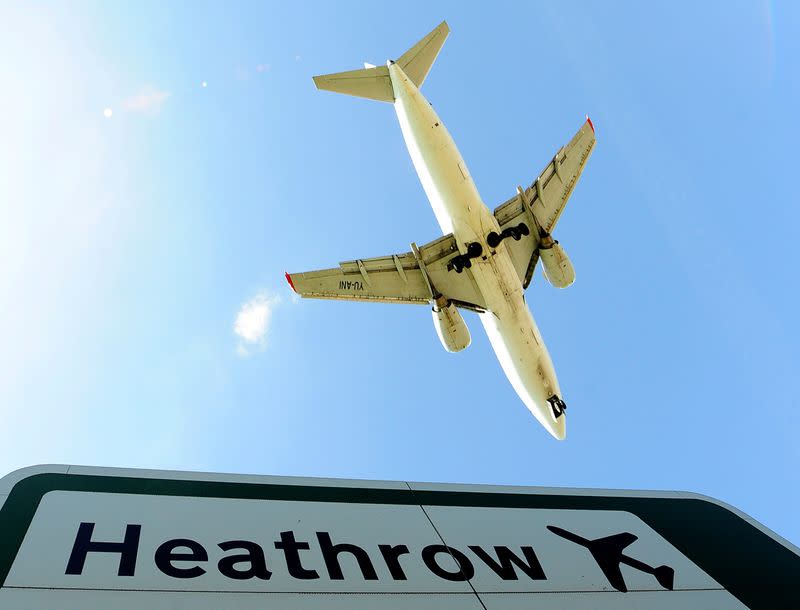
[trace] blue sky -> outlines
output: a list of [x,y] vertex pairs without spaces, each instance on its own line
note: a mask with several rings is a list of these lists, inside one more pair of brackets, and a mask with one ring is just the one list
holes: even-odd
[[[800,209],[795,183],[800,97],[800,11],[794,3],[492,3],[490,10],[453,3],[413,2],[405,11],[360,3],[190,4],[6,3],[0,10],[0,80],[3,84],[0,165],[0,474],[32,463],[64,463],[275,474],[532,485],[691,490],[729,501],[798,545],[800,393],[796,231]],[[395,58],[444,18],[453,31],[423,88],[455,138],[486,203],[491,209],[533,178],[590,114],[599,142],[556,232],[577,267],[577,283],[566,291],[551,289],[538,273],[527,298],[553,357],[569,410],[568,440],[558,444],[530,416],[505,379],[475,316],[467,314],[474,344],[460,355],[443,352],[425,308],[294,300],[282,273],[331,266],[342,260],[400,252],[437,236],[438,227],[410,162],[391,106],[314,90],[310,76]],[[238,327],[253,343],[233,332],[241,309],[256,313]]]

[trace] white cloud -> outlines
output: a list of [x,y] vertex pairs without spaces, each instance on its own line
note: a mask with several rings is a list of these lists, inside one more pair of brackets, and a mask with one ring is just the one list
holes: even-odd
[[148,86],[144,88],[141,92],[123,101],[122,105],[124,110],[130,112],[146,114],[157,114],[165,102],[170,97],[170,92],[158,90]]
[[247,356],[252,348],[263,348],[266,343],[266,336],[268,332],[272,314],[275,307],[279,302],[279,298],[275,296],[270,297],[263,293],[260,293],[242,305],[236,317],[234,325],[234,333],[240,338],[237,347],[237,353],[241,356]]

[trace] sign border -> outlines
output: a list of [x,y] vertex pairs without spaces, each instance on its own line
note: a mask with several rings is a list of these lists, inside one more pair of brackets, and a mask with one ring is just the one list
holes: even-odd
[[[358,482],[364,486],[335,486],[332,479],[316,485],[271,482],[267,483],[153,477],[149,471],[147,477],[39,472],[16,480],[0,510],[0,589],[3,586],[42,499],[49,492],[62,491],[191,497],[401,505],[623,511],[636,515],[749,608],[791,607],[800,600],[800,556],[778,539],[735,511],[710,498],[694,495],[687,497],[666,494],[662,497],[637,495],[602,495],[602,490],[586,490],[578,496],[565,488],[561,493],[528,488],[523,491],[478,491],[482,486],[461,486],[457,489],[416,489],[409,483],[407,489],[395,487],[369,487],[369,481]],[[264,477],[274,481],[279,477]],[[162,477],[171,473],[159,472]]]

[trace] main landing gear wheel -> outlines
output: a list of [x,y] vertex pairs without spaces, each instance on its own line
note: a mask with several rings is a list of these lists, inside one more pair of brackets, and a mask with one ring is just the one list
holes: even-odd
[[490,232],[487,236],[487,244],[492,248],[497,248],[504,239],[511,237],[516,241],[520,240],[522,236],[526,236],[530,234],[530,231],[528,227],[525,223],[521,223],[514,227],[510,227],[504,230],[499,235],[495,232]]
[[567,407],[565,403],[561,398],[554,394],[554,395],[547,399],[547,401],[550,405],[553,412],[554,418],[557,419],[561,416],[564,415]]
[[480,257],[483,253],[483,249],[480,243],[476,242],[472,242],[467,245],[467,250],[466,254],[459,254],[449,261],[447,268],[456,272],[457,273],[461,273],[464,268],[471,268],[472,264],[471,260]]
[[471,242],[467,247],[467,255],[468,259],[476,258],[481,256],[483,252],[483,248],[479,242]]
[[530,234],[530,230],[525,223],[521,223],[516,227],[514,228],[514,232],[512,236],[515,241],[519,241],[522,236],[526,236]]

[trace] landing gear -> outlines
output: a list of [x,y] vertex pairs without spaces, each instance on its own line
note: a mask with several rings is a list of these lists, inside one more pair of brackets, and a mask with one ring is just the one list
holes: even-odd
[[495,232],[490,232],[487,236],[487,244],[492,248],[497,248],[504,239],[511,237],[516,241],[520,240],[522,236],[526,236],[530,234],[530,231],[528,227],[525,223],[521,223],[514,227],[510,227],[504,230],[499,235]]
[[547,399],[547,401],[550,405],[553,412],[554,418],[557,419],[565,413],[567,407],[565,403],[561,398],[554,394],[554,395]]
[[466,254],[459,254],[449,261],[447,268],[449,270],[453,270],[457,273],[461,273],[464,268],[470,268],[472,265],[471,259],[480,257],[483,253],[483,249],[480,243],[476,242],[472,242],[467,245],[467,250]]
[[450,261],[448,265],[448,269],[460,273],[466,268],[471,268],[472,264],[470,259],[466,258],[466,259],[459,255]]

